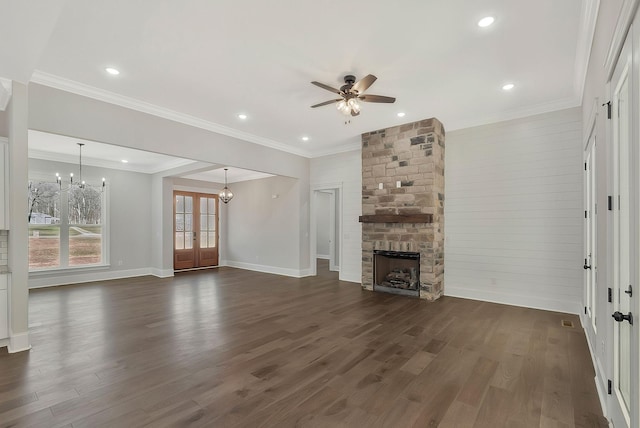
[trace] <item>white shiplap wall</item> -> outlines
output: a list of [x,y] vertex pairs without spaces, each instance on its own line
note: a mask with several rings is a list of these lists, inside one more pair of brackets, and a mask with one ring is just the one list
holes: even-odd
[[445,173],[445,294],[449,295],[566,312],[578,313],[582,305],[582,235],[583,215],[581,125],[581,109],[575,108],[514,120],[450,132],[446,136]]
[[339,276],[340,280],[361,283],[361,252],[362,230],[358,218],[361,214],[362,188],[362,172],[361,151],[358,150],[310,159],[310,184],[312,188],[329,183],[342,183],[342,235],[343,239],[342,248],[342,258]]

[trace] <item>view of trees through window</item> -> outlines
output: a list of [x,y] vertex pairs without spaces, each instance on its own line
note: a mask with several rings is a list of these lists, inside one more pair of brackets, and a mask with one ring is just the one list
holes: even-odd
[[63,267],[102,264],[103,230],[102,220],[103,202],[103,194],[101,190],[88,186],[83,187],[73,186],[67,191],[61,191],[58,183],[40,182],[32,182],[29,187],[29,269],[65,268]]

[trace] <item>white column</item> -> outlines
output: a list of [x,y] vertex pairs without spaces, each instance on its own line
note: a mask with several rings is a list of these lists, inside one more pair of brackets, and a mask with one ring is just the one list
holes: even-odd
[[28,154],[28,93],[27,86],[14,81],[12,85],[12,97],[8,105],[9,163],[9,249],[8,262],[11,273],[11,283],[9,289],[9,353],[18,352],[30,349],[28,325],[28,222],[27,218]]

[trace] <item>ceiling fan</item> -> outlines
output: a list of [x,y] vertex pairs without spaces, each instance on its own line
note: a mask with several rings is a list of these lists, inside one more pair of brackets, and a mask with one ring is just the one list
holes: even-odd
[[364,95],[363,93],[377,80],[376,76],[369,74],[357,82],[355,76],[351,75],[346,75],[344,79],[345,84],[339,90],[316,81],[310,83],[341,96],[341,98],[324,102],[311,106],[313,108],[336,103],[339,111],[346,115],[357,116],[360,112],[360,105],[358,101],[378,103],[394,103],[396,98],[378,95]]

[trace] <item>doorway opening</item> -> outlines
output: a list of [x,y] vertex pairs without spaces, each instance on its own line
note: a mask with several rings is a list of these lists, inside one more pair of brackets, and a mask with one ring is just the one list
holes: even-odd
[[341,248],[341,185],[334,184],[320,187],[312,189],[311,202],[311,222],[310,226],[311,234],[311,275],[315,276],[319,274],[319,270],[328,268],[328,272],[340,272]]

